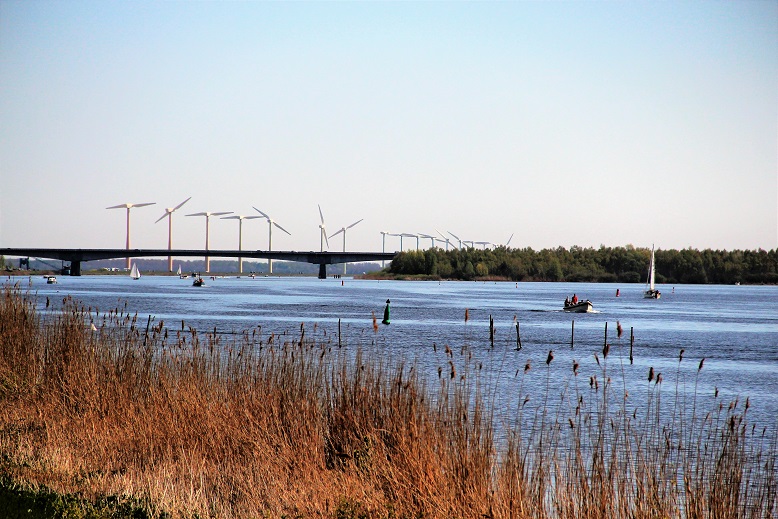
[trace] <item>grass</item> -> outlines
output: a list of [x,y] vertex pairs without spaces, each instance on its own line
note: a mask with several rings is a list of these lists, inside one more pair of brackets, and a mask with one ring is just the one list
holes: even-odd
[[497,517],[512,518],[773,517],[777,514],[776,435],[748,424],[748,402],[719,402],[703,413],[694,401],[662,402],[662,379],[646,376],[645,396],[640,409],[628,407],[625,392],[613,383],[623,371],[606,348],[598,355],[598,371],[586,377],[574,365],[566,382],[561,405],[550,405],[558,396],[549,389],[551,354],[546,365],[526,367],[520,378],[532,370],[545,370],[545,396],[535,409],[521,398],[522,377],[514,425],[504,432],[495,426],[493,391],[481,379],[479,366],[469,362],[467,348],[436,349],[444,368],[430,378],[411,365],[390,363],[325,341],[316,334],[263,335],[258,327],[229,338],[141,318],[124,306],[104,311],[85,307],[67,297],[38,311],[36,299],[18,285],[5,285],[0,296],[0,511],[18,518],[37,501],[40,517],[336,517]]

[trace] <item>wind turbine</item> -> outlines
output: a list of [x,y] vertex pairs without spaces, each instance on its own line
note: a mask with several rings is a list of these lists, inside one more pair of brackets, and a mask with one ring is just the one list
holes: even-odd
[[[250,216],[236,215],[234,216],[228,216],[220,218],[222,219],[237,219],[239,222],[239,251],[242,251],[242,226],[243,220],[248,219],[255,219],[262,218],[259,216]],[[243,274],[242,261],[242,257],[239,257],[239,273]]]
[[475,245],[482,245],[482,249],[485,250],[487,245],[491,245],[491,242],[485,241],[480,241],[476,242],[471,242]]
[[450,240],[449,238],[444,236],[440,231],[436,229],[436,231],[446,243],[446,251],[448,251],[449,250]]
[[[387,231],[381,231],[380,233],[382,236],[382,253],[385,253],[385,239],[387,235],[390,236],[394,236],[394,234],[390,233]],[[382,269],[385,268],[385,260],[383,260],[382,263]]]
[[[154,223],[157,223],[162,220],[166,217],[168,218],[168,228],[169,232],[168,245],[169,252],[172,248],[172,213],[176,211],[192,198],[190,197],[175,207],[171,208],[166,208],[164,214]],[[173,263],[172,256],[168,256],[168,266],[169,272],[173,272]]]
[[[129,250],[130,248],[130,209],[134,207],[140,207],[152,205],[156,203],[142,203],[138,204],[128,203],[111,206],[105,209],[126,208],[126,249]],[[126,266],[128,269],[130,268],[131,258],[128,257],[126,260]]]
[[[233,213],[230,211],[223,212],[202,212],[185,215],[188,216],[205,216],[206,222],[206,237],[205,248],[207,252],[209,249],[209,220],[210,216],[219,216]],[[206,273],[210,273],[210,260],[209,256],[205,256],[205,269]]]
[[[268,251],[272,251],[272,229],[274,225],[286,233],[291,236],[291,234],[272,219],[265,213],[255,207],[253,207],[256,211],[260,213],[263,217],[267,219],[269,227],[268,242]],[[269,274],[272,274],[272,259],[268,258],[268,268]]]
[[416,238],[416,250],[420,249],[419,248],[419,237],[417,234],[411,233],[402,233],[400,234],[401,240],[401,251],[402,249],[402,237],[407,237]]
[[505,243],[504,247],[507,249],[515,233],[512,233],[510,237],[509,236],[509,240]]
[[[348,226],[342,228],[328,237],[333,237],[338,234],[343,233],[343,252],[346,253],[346,231],[364,220],[362,218]],[[347,265],[345,261],[343,264],[343,273],[345,276]]]
[[449,231],[447,231],[448,233],[449,234],[459,242],[459,247],[461,250],[463,241],[460,238]]
[[431,241],[431,248],[435,248],[435,242],[436,238],[433,236],[421,233],[419,233],[419,236],[422,238],[430,239]]
[[320,215],[321,223],[319,226],[320,230],[320,234],[321,252],[324,252],[324,245],[326,241],[327,247],[329,247],[325,224],[322,211],[320,205],[318,205]]

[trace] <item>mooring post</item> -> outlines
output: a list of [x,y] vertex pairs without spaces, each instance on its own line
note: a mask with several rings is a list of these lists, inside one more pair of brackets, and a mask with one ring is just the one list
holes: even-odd
[[633,354],[634,334],[634,327],[631,327],[630,332],[630,352],[629,356],[630,364],[633,364]]
[[492,315],[491,314],[489,318],[490,322],[490,339],[491,347],[494,347],[494,323]]
[[517,351],[521,350],[522,346],[520,336],[520,328],[519,323],[520,322],[516,321],[516,325],[517,339],[516,338],[517,344]]
[[338,322],[338,346],[340,349],[341,345],[341,320],[339,317]]
[[607,333],[608,325],[607,320],[605,324],[604,339],[604,346],[608,345],[607,344]]
[[571,349],[575,348],[574,347],[574,320],[572,320],[571,327]]

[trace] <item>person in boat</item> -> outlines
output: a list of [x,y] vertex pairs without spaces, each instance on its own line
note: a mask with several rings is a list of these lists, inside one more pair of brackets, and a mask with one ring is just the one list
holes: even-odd
[[390,301],[391,300],[387,299],[383,317],[382,324],[389,325],[390,323]]
[[578,299],[576,294],[574,294],[572,298],[572,304],[574,305],[578,303]]
[[567,295],[566,298],[564,302],[564,307],[566,307],[570,306],[570,299]]

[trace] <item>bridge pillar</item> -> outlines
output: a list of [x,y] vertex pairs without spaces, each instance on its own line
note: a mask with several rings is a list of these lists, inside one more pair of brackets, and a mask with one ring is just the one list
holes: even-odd
[[319,271],[318,278],[321,279],[326,279],[326,264],[322,263],[320,264],[319,265]]
[[71,261],[70,270],[70,275],[73,276],[81,276],[81,262],[79,261]]

